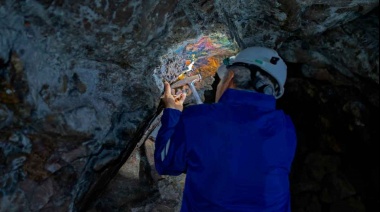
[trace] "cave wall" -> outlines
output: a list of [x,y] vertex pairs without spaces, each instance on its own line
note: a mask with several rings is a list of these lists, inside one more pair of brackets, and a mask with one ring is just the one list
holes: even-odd
[[[134,1],[99,0],[93,1],[46,0],[0,0],[0,211],[37,211],[62,209],[72,211],[84,209],[96,191],[102,190],[108,181],[121,166],[138,140],[138,133],[156,110],[162,90],[162,82],[153,76],[154,69],[160,65],[160,57],[188,40],[215,32],[224,33],[242,48],[253,45],[262,45],[277,48],[286,61],[302,65],[288,75],[296,77],[288,82],[287,92],[295,95],[283,98],[291,105],[304,104],[301,100],[311,98],[322,106],[331,99],[339,98],[349,93],[344,89],[334,94],[331,90],[342,87],[352,91],[358,98],[344,98],[339,105],[352,119],[352,129],[366,128],[373,111],[378,111],[378,13],[366,14],[378,5],[378,1],[315,1],[311,0],[297,1],[255,1],[251,0],[229,1],[150,0]],[[296,119],[306,109],[301,107],[298,111],[290,111]],[[377,136],[371,134],[370,141]]]
[[289,73],[285,95],[278,103],[293,119],[297,129],[298,143],[296,156],[293,164],[291,177],[292,207],[295,211],[375,211],[380,210],[379,193],[379,159],[378,155],[379,145],[379,86],[378,82],[379,64],[379,28],[378,7],[372,12],[346,24],[326,31],[322,36],[302,40],[294,39],[279,48],[293,71]]
[[110,171],[107,166],[121,159],[122,152],[129,147],[138,127],[151,115],[157,106],[160,94],[151,73],[158,63],[159,55],[174,43],[195,35],[194,31],[182,30],[183,25],[190,28],[190,24],[180,9],[176,9],[177,1],[110,2],[102,1],[81,3],[77,1],[1,1],[0,17],[1,81],[0,93],[1,97],[1,155],[1,184],[2,190],[0,211],[15,210],[53,210],[58,208],[72,210],[79,208],[91,188],[98,182],[102,175]]

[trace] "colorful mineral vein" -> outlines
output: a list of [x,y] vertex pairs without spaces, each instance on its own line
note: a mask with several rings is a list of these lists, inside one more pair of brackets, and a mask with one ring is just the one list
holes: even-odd
[[202,79],[200,83],[196,83],[195,85],[200,92],[211,89],[211,86],[214,80],[213,77],[217,69],[223,60],[225,58],[236,54],[238,47],[234,42],[230,41],[226,35],[220,33],[217,33],[205,36],[202,36],[197,39],[186,41],[179,45],[177,49],[171,51],[166,55],[165,55],[160,58],[161,66],[156,68],[154,72],[156,76],[171,83],[188,76],[199,74],[201,75]]
[[177,54],[181,54],[190,62],[192,58],[196,60],[195,61],[193,69],[195,73],[201,73],[202,77],[206,77],[213,76],[217,68],[220,64],[223,59],[232,55],[236,54],[237,50],[237,45],[229,40],[226,35],[217,33],[206,36],[203,36],[193,42],[193,43],[189,42],[179,48],[175,51]]

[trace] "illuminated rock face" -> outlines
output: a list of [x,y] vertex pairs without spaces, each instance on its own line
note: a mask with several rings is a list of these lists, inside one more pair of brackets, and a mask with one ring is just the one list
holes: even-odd
[[[124,1],[109,0],[81,1],[53,0],[29,1],[0,0],[0,211],[51,211],[55,210],[72,211],[88,208],[102,190],[114,191],[115,183],[105,188],[111,178],[121,179],[117,173],[140,140],[143,129],[157,108],[162,90],[162,78],[168,76],[167,80],[175,80],[177,70],[168,71],[165,58],[176,57],[179,66],[186,65],[186,61],[195,58],[193,73],[200,73],[204,80],[196,85],[201,95],[211,88],[216,67],[224,57],[232,55],[240,48],[255,45],[262,45],[278,49],[281,55],[289,64],[289,78],[284,96],[278,104],[291,114],[299,131],[299,146],[292,176],[294,211],[324,210],[337,211],[360,211],[365,207],[378,209],[378,164],[374,158],[378,137],[378,82],[379,77],[378,30],[378,10],[363,16],[378,5],[378,1],[267,1],[263,0],[219,1],[162,0]],[[153,205],[140,206],[145,202],[137,195],[153,194],[148,199],[160,193],[157,209],[178,209],[181,180],[169,178],[158,184],[146,179],[138,179],[142,185],[138,192],[133,185],[136,181],[120,181],[131,194],[129,201],[141,200],[141,204],[127,203],[119,207],[151,210]],[[150,172],[131,163],[132,174]],[[108,209],[107,198],[118,196],[107,195],[96,205]]]

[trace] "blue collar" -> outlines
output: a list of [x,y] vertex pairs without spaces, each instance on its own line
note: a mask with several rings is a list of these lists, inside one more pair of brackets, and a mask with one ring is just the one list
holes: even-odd
[[219,101],[219,103],[237,104],[242,104],[255,106],[260,108],[275,109],[276,107],[276,99],[272,96],[264,94],[251,91],[243,90],[231,89],[227,89],[223,94]]

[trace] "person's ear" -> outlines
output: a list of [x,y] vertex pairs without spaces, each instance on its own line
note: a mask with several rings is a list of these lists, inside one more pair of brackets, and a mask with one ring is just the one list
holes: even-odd
[[234,76],[234,72],[232,71],[228,71],[226,78],[226,84],[227,84],[229,88],[235,88],[235,84],[233,80]]

